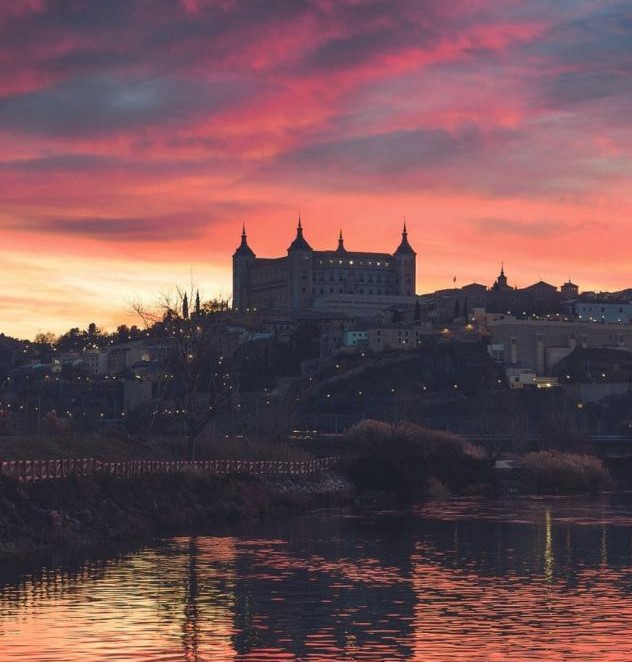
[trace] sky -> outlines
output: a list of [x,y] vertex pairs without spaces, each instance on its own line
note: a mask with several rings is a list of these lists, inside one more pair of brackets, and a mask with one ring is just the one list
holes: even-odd
[[130,302],[153,300],[176,287],[194,283],[206,298],[231,295],[231,259],[245,222],[250,246],[259,257],[283,256],[294,235],[299,213],[309,242],[316,249],[334,248],[341,228],[348,250],[395,250],[405,216],[411,242],[418,254],[418,293],[474,282],[492,284],[503,261],[511,285],[524,286],[541,279],[558,285],[570,278],[584,290],[616,290],[632,285],[630,246],[632,242],[632,4],[624,0],[83,0],[0,0],[0,332],[23,337],[95,323],[107,329],[132,322]]

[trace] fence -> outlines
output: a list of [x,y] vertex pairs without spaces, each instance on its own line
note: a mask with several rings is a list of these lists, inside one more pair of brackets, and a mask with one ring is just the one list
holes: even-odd
[[217,460],[191,461],[140,460],[120,462],[107,462],[91,458],[87,459],[64,459],[4,461],[0,463],[0,475],[14,478],[21,482],[26,483],[66,478],[72,476],[93,476],[99,474],[107,474],[117,478],[130,478],[139,476],[191,472],[205,476],[225,476],[231,474],[254,476],[301,476],[314,474],[333,469],[340,460],[337,458],[323,458],[298,462],[276,461]]

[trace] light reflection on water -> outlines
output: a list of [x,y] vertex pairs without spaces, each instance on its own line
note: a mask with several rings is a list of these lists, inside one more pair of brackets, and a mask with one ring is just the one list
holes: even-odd
[[185,661],[318,662],[322,661],[395,662],[401,660],[632,660],[632,499],[619,497],[612,500],[532,500],[500,502],[465,500],[429,504],[410,514],[391,512],[364,518],[328,513],[287,520],[244,523],[223,535],[172,539],[118,559],[48,569],[32,574],[15,574],[5,567],[0,586],[0,659],[4,662],[97,662],[102,660]]

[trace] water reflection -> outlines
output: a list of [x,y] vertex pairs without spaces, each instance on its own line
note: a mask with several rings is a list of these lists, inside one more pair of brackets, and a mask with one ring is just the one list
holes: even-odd
[[247,661],[257,662],[347,660],[378,662],[406,660],[632,660],[632,511],[627,497],[615,501],[555,500],[484,502],[465,500],[429,504],[412,513],[383,513],[368,517],[325,514],[294,519],[243,524],[220,536],[177,538],[120,558],[47,568],[30,574],[3,568],[0,583],[0,660],[41,662],[123,660],[156,662]]

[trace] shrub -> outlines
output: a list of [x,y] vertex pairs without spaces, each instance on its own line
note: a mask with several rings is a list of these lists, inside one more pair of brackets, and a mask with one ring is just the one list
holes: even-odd
[[599,459],[591,456],[563,452],[551,450],[546,450],[527,454],[521,458],[522,473],[524,485],[527,490],[539,494],[567,494],[593,492],[608,488],[611,484],[610,475]]
[[392,426],[387,423],[369,420],[355,426],[349,430],[347,439],[350,446],[355,446],[355,452],[347,467],[349,477],[359,490],[387,492],[394,495],[403,502],[411,503],[427,495],[429,483],[442,485],[457,493],[470,492],[474,484],[491,480],[490,466],[481,450],[473,446],[457,435],[425,428],[409,423]]

